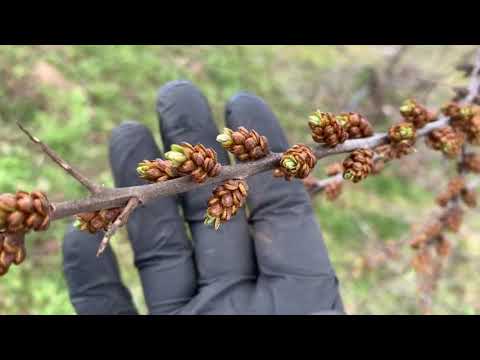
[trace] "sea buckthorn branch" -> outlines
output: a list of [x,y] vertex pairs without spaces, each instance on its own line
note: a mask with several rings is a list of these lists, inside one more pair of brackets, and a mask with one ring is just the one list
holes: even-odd
[[[134,209],[162,196],[169,196],[190,191],[199,187],[213,184],[223,186],[214,196],[222,198],[222,214],[218,214],[218,209],[212,199],[210,215],[206,217],[206,224],[215,223],[215,228],[222,222],[233,216],[246,194],[231,197],[237,203],[231,203],[229,196],[224,197],[223,192],[229,190],[233,195],[240,183],[235,182],[260,173],[273,170],[274,176],[281,176],[288,180],[295,178],[305,179],[309,176],[318,160],[336,154],[351,153],[343,163],[344,169],[342,177],[356,182],[361,180],[374,171],[374,153],[370,150],[385,145],[397,146],[397,140],[392,145],[392,135],[388,133],[374,133],[367,119],[358,114],[350,112],[337,115],[317,112],[310,119],[309,124],[315,141],[321,144],[314,149],[298,143],[283,153],[273,153],[269,151],[267,138],[252,130],[241,128],[234,130],[227,130],[216,139],[227,149],[235,155],[239,163],[231,166],[223,166],[218,163],[215,151],[200,144],[193,145],[186,143],[172,146],[171,150],[165,154],[166,159],[152,167],[155,161],[147,160],[141,163],[137,169],[139,175],[146,180],[158,179],[155,183],[122,188],[109,188],[97,185],[65,161],[49,147],[31,134],[19,123],[20,129],[48,156],[67,173],[73,177],[89,190],[90,196],[83,199],[50,203],[44,194],[33,192],[31,201],[44,201],[47,207],[38,214],[28,218],[23,217],[31,211],[29,200],[25,200],[24,192],[17,193],[14,203],[11,197],[6,200],[8,206],[0,211],[0,233],[9,234],[16,231],[12,224],[23,224],[22,231],[35,229],[40,220],[46,222],[43,231],[48,227],[48,222],[75,215],[80,218],[79,228],[94,230],[102,230],[107,232],[99,249],[99,254],[111,236],[118,228],[126,223],[129,215]],[[434,118],[418,104],[411,102],[403,110],[415,118],[421,120],[422,128],[417,129],[415,137],[425,136],[448,125],[452,119],[444,114]],[[410,145],[401,140],[402,148],[396,150],[395,158],[402,157]],[[478,92],[478,81],[470,85],[470,90]],[[476,75],[479,69],[478,65],[472,73]],[[475,98],[470,92],[467,99]]]
[[[283,154],[272,152],[260,159],[248,162],[242,162],[235,165],[223,166],[216,177],[208,178],[202,183],[197,183],[186,177],[181,177],[158,183],[119,188],[88,186],[87,188],[95,189],[94,194],[83,199],[51,203],[53,209],[51,215],[51,221],[56,220],[82,213],[125,206],[130,198],[137,198],[141,204],[146,204],[161,196],[169,196],[190,191],[211,184],[218,184],[230,179],[245,178],[264,172],[273,170],[277,166]],[[315,157],[319,159],[338,154],[351,152],[357,149],[368,148],[374,148],[388,142],[388,133],[380,133],[366,138],[348,140],[332,148],[320,146],[314,151]],[[436,129],[441,128],[448,124],[449,118],[442,115],[438,120],[429,124],[418,132],[417,136],[424,136]],[[75,173],[75,177],[81,184],[92,183],[83,177],[71,166],[65,167],[59,164],[68,164],[57,155],[54,161],[70,174]],[[41,150],[51,157],[53,152],[50,148],[23,128],[31,140],[35,143],[41,145]]]

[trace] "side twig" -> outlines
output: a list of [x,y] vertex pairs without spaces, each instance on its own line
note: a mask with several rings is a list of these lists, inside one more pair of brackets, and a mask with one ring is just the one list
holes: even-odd
[[108,230],[105,234],[98,248],[96,256],[99,257],[103,253],[107,246],[109,241],[119,228],[125,225],[128,221],[128,219],[132,212],[139,206],[140,202],[137,198],[131,198],[125,207],[117,218],[110,226]]
[[54,151],[47,145],[42,142],[36,137],[31,134],[21,123],[17,122],[18,127],[26,134],[31,141],[39,146],[43,152],[47,155],[57,164],[64,170],[79,182],[85,187],[93,194],[99,193],[103,189],[84,176],[78,171],[65,161]]

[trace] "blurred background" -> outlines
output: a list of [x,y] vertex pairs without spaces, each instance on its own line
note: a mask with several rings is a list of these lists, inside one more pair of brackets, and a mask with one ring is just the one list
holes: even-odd
[[[176,79],[188,79],[200,87],[209,100],[218,125],[222,127],[224,106],[229,97],[240,90],[251,91],[264,98],[278,116],[291,142],[312,143],[306,123],[308,114],[315,109],[334,112],[353,110],[366,116],[379,132],[400,119],[398,108],[405,98],[412,97],[436,110],[454,95],[452,87],[465,85],[468,81],[454,68],[458,64],[471,59],[476,48],[472,46],[122,46],[44,46],[0,46],[0,192],[39,189],[48,193],[51,200],[75,199],[87,195],[80,186],[31,145],[14,124],[18,120],[87,175],[108,186],[113,186],[107,158],[107,144],[111,130],[123,120],[134,119],[150,126],[161,146],[154,106],[157,89],[166,82]],[[398,253],[394,260],[384,261],[383,250],[410,238],[412,226],[419,224],[435,207],[435,195],[444,188],[450,175],[454,173],[454,164],[445,161],[439,153],[427,150],[420,140],[417,153],[389,164],[381,174],[354,185],[345,185],[343,195],[333,204],[321,196],[314,197],[313,202],[333,264],[338,274],[346,309],[349,314],[418,314],[415,273],[409,263],[413,253],[408,246],[397,246]],[[70,220],[54,222],[48,232],[29,235],[27,242],[27,259],[20,267],[12,266],[7,276],[0,278],[0,314],[73,314],[62,270],[61,243],[65,227]],[[480,314],[480,224],[477,209],[468,213],[460,233],[450,237],[455,246],[433,299],[432,314]],[[141,312],[146,313],[138,276],[134,268],[126,231],[122,231],[111,241],[121,265],[123,279],[130,288]],[[324,166],[338,159],[330,157],[319,162],[315,174],[319,178],[325,177]]]

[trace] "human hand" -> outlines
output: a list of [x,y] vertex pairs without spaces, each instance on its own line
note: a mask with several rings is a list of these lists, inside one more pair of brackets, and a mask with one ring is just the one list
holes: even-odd
[[[335,273],[331,266],[318,223],[315,218],[309,198],[300,180],[287,181],[272,177],[271,171],[249,177],[248,218],[244,208],[217,231],[203,224],[208,199],[213,189],[211,184],[177,196],[160,198],[136,210],[130,217],[127,227],[149,314],[283,314],[344,313]],[[99,259],[95,255],[103,234],[87,234],[71,227],[66,233],[63,246],[64,270],[72,303],[78,314],[137,314],[130,293],[121,280],[115,256],[110,245]],[[157,110],[164,147],[184,141],[194,144],[201,143],[216,150],[221,164],[229,164],[228,155],[215,140],[218,133],[207,102],[199,90],[187,81],[173,81],[160,89],[157,101]],[[161,154],[150,131],[140,123],[128,121],[113,130],[110,145],[110,162],[116,186],[122,187],[145,184],[134,171],[141,160],[160,158]],[[254,129],[267,137],[272,151],[281,152],[288,148],[287,140],[275,116],[262,100],[248,93],[239,93],[226,105],[226,126],[235,129],[240,126]],[[188,239],[185,221],[190,231],[192,240]],[[179,213],[179,206],[183,211],[183,218]]]

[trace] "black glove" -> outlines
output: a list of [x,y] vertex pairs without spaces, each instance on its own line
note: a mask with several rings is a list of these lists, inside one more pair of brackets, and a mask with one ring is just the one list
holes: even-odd
[[[129,236],[135,255],[135,265],[139,271],[149,314],[283,314],[344,313],[335,272],[331,266],[324,243],[307,194],[301,181],[295,180],[289,182],[272,176],[270,171],[249,178],[248,220],[244,209],[216,231],[203,223],[208,199],[213,189],[211,185],[174,197],[163,197],[136,210],[131,216],[127,226]],[[94,256],[103,234],[91,235],[71,227],[65,236],[63,248],[65,273],[72,302],[78,314],[137,314],[128,289],[122,284],[115,256],[109,246],[100,258]],[[174,81],[161,88],[158,95],[157,108],[164,147],[184,141],[215,148],[222,164],[230,163],[227,154],[215,140],[218,133],[207,101],[197,88],[187,81]],[[145,184],[136,174],[137,163],[145,159],[154,159],[161,156],[150,131],[140,123],[128,121],[113,130],[110,145],[110,161],[116,186],[121,187]],[[231,99],[226,108],[226,126],[235,129],[239,126],[255,129],[268,138],[272,152],[281,152],[288,148],[288,143],[274,114],[262,100],[247,93],[239,93]],[[184,222],[188,224],[193,242],[189,240]],[[178,212],[181,205],[183,216]]]

